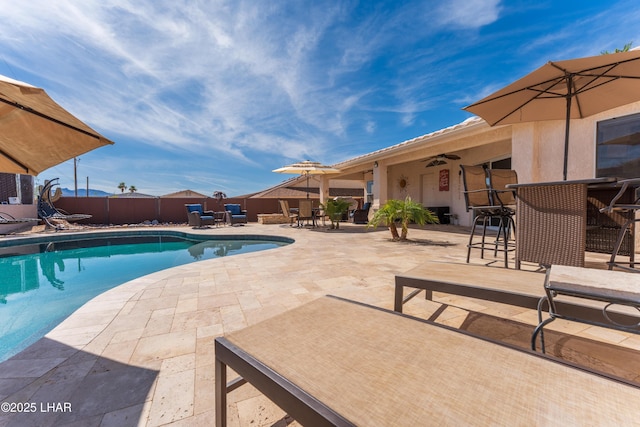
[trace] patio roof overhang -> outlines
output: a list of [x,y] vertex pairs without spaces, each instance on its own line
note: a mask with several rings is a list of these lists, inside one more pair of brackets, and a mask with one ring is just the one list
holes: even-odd
[[384,161],[386,165],[400,164],[423,159],[443,153],[453,153],[501,141],[511,140],[512,134],[511,125],[491,127],[481,118],[473,117],[459,124],[385,148],[335,164],[333,167],[340,169],[341,173],[335,178],[346,179],[362,179],[363,174],[373,169],[374,163]]

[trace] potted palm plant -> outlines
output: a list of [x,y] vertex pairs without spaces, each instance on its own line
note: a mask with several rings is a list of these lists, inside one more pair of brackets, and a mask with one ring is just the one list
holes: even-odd
[[[438,218],[434,213],[426,209],[420,204],[412,200],[408,195],[404,201],[393,199],[388,200],[380,209],[375,212],[367,227],[376,227],[382,223],[389,228],[393,241],[403,241],[407,240],[408,228],[409,223],[414,222],[420,225],[427,223],[439,223]],[[396,222],[400,222],[402,232],[398,233]]]
[[328,216],[331,222],[331,229],[339,229],[339,223],[340,221],[348,210],[350,204],[347,200],[339,198],[336,198],[327,200],[325,204],[320,204],[321,209],[323,210],[326,216]]

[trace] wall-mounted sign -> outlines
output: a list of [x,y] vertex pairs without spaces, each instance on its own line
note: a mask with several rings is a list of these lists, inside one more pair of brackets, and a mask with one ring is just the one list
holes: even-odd
[[441,169],[439,172],[439,191],[449,191],[449,169]]

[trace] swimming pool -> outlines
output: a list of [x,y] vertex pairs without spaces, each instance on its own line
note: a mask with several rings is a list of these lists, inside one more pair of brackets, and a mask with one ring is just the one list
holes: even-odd
[[103,292],[132,279],[164,269],[201,260],[276,248],[293,242],[293,240],[275,236],[205,236],[167,230],[163,231],[107,232],[49,236],[0,242],[0,361],[4,361],[39,339],[86,302]]

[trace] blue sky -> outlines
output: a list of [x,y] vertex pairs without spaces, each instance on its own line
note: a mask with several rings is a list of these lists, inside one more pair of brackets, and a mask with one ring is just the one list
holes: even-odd
[[[629,44],[640,47],[640,7],[635,0],[608,1],[452,0],[433,1],[215,0],[43,0],[5,1],[0,14],[0,74],[44,88],[62,106],[116,143],[82,155],[78,164],[78,187],[85,188],[87,176],[93,188],[115,193],[120,182],[135,186],[141,193],[160,195],[189,188],[209,195],[218,190],[232,196],[259,191],[291,177],[270,172],[287,164],[306,159],[332,164],[459,123],[471,115],[460,109],[541,66],[545,61],[595,55]],[[59,177],[63,187],[73,188],[73,160],[39,174],[37,181]]]

